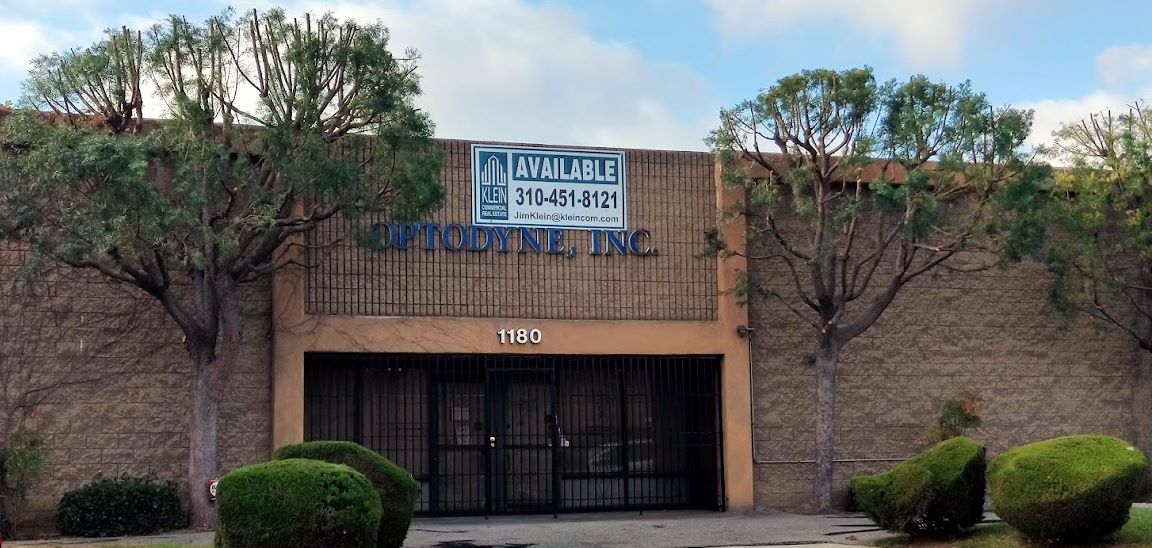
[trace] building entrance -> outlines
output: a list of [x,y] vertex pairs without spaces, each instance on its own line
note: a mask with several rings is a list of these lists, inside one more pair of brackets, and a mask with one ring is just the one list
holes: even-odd
[[723,499],[720,419],[719,358],[691,356],[594,356],[334,354],[307,354],[305,373],[305,439],[352,440],[374,449],[411,472],[423,488],[417,511],[429,515],[543,513],[578,511],[681,508],[722,509]]

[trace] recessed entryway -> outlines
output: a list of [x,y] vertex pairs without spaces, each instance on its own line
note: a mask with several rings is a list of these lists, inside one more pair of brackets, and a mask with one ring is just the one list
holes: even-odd
[[383,454],[412,473],[423,487],[417,511],[429,515],[531,513],[643,509],[723,509],[720,415],[719,358],[708,356],[561,356],[308,353],[305,371],[305,439],[353,440]]

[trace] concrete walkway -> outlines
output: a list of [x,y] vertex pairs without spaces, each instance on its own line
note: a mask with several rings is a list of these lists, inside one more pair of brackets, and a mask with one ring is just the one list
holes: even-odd
[[[864,544],[887,535],[861,515],[806,516],[773,511],[746,513],[670,512],[580,514],[553,516],[505,516],[488,518],[425,518],[414,520],[404,547],[444,548],[675,547],[740,547],[782,545],[834,546],[848,544]],[[59,539],[50,541],[6,542],[5,547],[29,547],[104,548],[166,544],[202,546],[212,546],[212,532],[202,533],[179,533],[155,536],[118,539]]]
[[656,512],[564,515],[554,518],[550,516],[474,518],[443,518],[432,520],[417,520],[411,527],[406,546],[455,548],[478,547],[683,547],[730,546],[785,544],[851,543],[878,536],[874,526],[867,518],[852,516],[807,516],[768,511],[753,513]]

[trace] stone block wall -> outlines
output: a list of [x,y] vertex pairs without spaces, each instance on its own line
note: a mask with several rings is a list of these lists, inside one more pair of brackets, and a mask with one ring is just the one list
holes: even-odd
[[[4,413],[0,427],[12,426],[20,419],[46,442],[49,465],[18,515],[22,534],[51,534],[56,504],[64,493],[99,477],[147,476],[176,481],[186,488],[190,406],[190,363],[179,331],[151,297],[132,287],[110,283],[95,275],[68,269],[53,270],[44,282],[30,287],[19,282],[16,271],[23,261],[20,251],[10,246],[0,249],[0,408]],[[270,285],[266,282],[247,287],[243,293],[243,351],[237,368],[226,381],[220,427],[220,462],[222,471],[267,458],[271,451],[270,323]],[[13,409],[22,402],[34,404],[22,409]]]
[[[967,390],[980,398],[984,425],[975,435],[986,442],[993,456],[1014,445],[1064,434],[1100,433],[1126,437],[1147,451],[1152,447],[1152,360],[1120,333],[1080,318],[1065,320],[1047,310],[1048,276],[1042,264],[1024,263],[1007,269],[961,274],[939,269],[912,281],[873,327],[842,350],[838,394],[837,485],[842,503],[850,476],[882,470],[918,451],[944,400]],[[0,422],[0,436],[11,420],[23,420],[43,437],[49,450],[49,468],[20,514],[27,532],[49,533],[56,502],[62,494],[100,476],[147,475],[184,482],[187,456],[190,374],[179,331],[152,299],[138,290],[70,269],[55,270],[30,294],[15,283],[22,260],[19,249],[0,245]],[[388,250],[387,257],[355,247],[351,238],[321,260],[321,268],[310,271],[305,304],[316,315],[546,318],[581,320],[715,320],[718,301],[716,259],[701,257],[703,233],[715,219],[715,175],[709,154],[628,150],[631,219],[636,227],[650,229],[660,255],[645,257],[507,255]],[[752,338],[755,501],[761,507],[803,509],[810,499],[814,469],[815,331],[779,302],[759,296],[747,304]],[[243,293],[244,355],[226,383],[220,433],[222,471],[267,458],[271,449],[271,284],[249,285]],[[440,222],[467,222],[467,142],[445,141],[449,201],[433,218]],[[748,272],[756,282],[791,291],[783,268],[752,261]],[[15,409],[33,390],[35,406]]]
[[[1006,269],[963,274],[938,269],[911,282],[872,328],[842,350],[839,379],[836,481],[838,501],[845,504],[848,480],[854,475],[882,471],[922,449],[924,433],[938,417],[943,401],[966,390],[979,397],[983,427],[973,435],[987,443],[990,457],[1019,444],[1067,434],[1098,433],[1124,437],[1148,450],[1147,419],[1137,419],[1147,403],[1146,357],[1121,333],[1082,318],[1062,319],[1047,309],[1048,276],[1042,264],[1026,263]],[[749,304],[750,321],[753,328],[753,377],[755,385],[756,504],[762,507],[802,509],[810,502],[815,465],[815,330],[777,301],[758,297]],[[748,267],[753,278],[766,284],[786,284],[783,272],[753,261]]]

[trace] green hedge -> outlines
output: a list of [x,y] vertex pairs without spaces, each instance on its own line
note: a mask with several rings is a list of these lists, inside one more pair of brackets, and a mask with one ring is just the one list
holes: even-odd
[[234,470],[220,479],[217,492],[216,546],[226,548],[311,548],[319,546],[341,548],[369,548],[374,546],[382,512],[379,499],[367,478],[347,466],[305,459],[287,459],[256,464]]
[[876,523],[887,530],[922,536],[943,536],[952,535],[979,522],[982,518],[985,486],[985,450],[979,443],[967,437],[957,437],[939,443],[928,450],[885,473],[873,476],[860,476],[853,479],[852,488],[858,507]]
[[404,543],[421,487],[407,471],[375,452],[355,443],[343,441],[313,441],[283,447],[275,452],[274,459],[305,458],[347,465],[363,474],[371,481],[379,496],[383,510],[377,544],[378,548],[398,548]]
[[994,509],[1001,519],[1031,538],[1043,541],[1079,541],[1105,537],[1125,525],[1141,478],[1148,463],[1146,457],[1126,441],[1106,436],[1067,436],[1021,446],[1005,453],[995,460],[988,473],[989,483]]
[[903,532],[914,528],[915,521],[923,514],[931,497],[931,473],[921,466],[904,464],[882,474],[871,476],[860,476],[853,479],[852,488],[857,507],[880,526],[889,531]]
[[187,525],[187,519],[175,484],[147,478],[122,477],[111,479],[101,479],[65,494],[57,507],[56,522],[60,534],[71,536],[94,537],[141,535],[182,528]]

